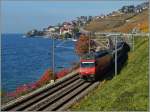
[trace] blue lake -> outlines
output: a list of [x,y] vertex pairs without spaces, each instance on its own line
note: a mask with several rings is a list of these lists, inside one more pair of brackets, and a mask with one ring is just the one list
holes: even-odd
[[[46,69],[52,67],[52,40],[47,38],[23,38],[23,34],[2,34],[1,43],[1,86],[3,91],[9,92],[15,90],[15,88],[19,86],[27,83],[31,83],[39,79],[42,75]],[[56,47],[55,50],[55,70],[58,71],[61,69],[60,66],[65,66],[63,67],[67,68],[71,66],[73,62],[75,62],[79,60],[78,56],[76,56],[74,49],[75,42],[68,40],[63,41],[61,40],[55,40],[55,46],[63,46],[61,47]]]

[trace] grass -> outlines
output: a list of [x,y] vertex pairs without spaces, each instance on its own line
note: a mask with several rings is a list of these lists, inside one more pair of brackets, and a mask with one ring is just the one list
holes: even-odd
[[137,111],[135,110],[141,111],[148,110],[148,39],[138,38],[136,39],[135,40],[135,50],[134,52],[130,52],[129,55],[127,63],[118,75],[113,78],[112,80],[108,80],[96,89],[82,99],[82,100],[71,107],[70,110],[76,110],[76,111],[80,110],[85,111],[83,110],[90,111],[105,111],[103,110],[112,111]]

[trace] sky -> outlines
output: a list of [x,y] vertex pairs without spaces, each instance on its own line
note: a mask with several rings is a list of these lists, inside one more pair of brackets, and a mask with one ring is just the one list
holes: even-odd
[[83,15],[86,16],[95,16],[103,14],[107,14],[111,12],[119,9],[124,5],[136,5],[146,1],[144,0],[137,0],[129,1],[125,0],[119,1],[55,1],[39,0],[35,1],[29,0],[15,0],[2,0],[1,5],[1,23],[2,33],[24,33],[32,29],[36,29],[41,30],[46,27],[50,25],[56,25],[65,21],[69,21],[74,20],[79,16]]

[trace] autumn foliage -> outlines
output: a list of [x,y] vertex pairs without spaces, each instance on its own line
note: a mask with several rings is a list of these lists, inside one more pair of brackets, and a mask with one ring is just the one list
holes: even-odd
[[[44,73],[39,80],[34,83],[25,84],[20,86],[16,88],[16,90],[7,94],[7,96],[12,97],[16,97],[24,94],[39,87],[40,87],[45,84],[49,83],[49,82],[52,78],[53,73],[52,70],[48,69],[44,72]],[[59,71],[59,72],[54,75],[57,77],[54,77],[58,79],[64,77],[66,75],[70,72],[70,69],[66,69],[68,68],[64,69],[63,69]]]
[[35,83],[39,86],[41,86],[49,82],[52,78],[53,73],[52,70],[48,69],[47,69],[40,79]]
[[89,37],[85,35],[81,35],[76,43],[75,48],[76,53],[80,56],[81,56],[86,53],[89,52],[89,44],[91,49],[92,48],[97,45],[95,43],[93,40],[90,40],[90,45],[89,42]]
[[39,87],[45,84],[46,84],[51,80],[53,72],[51,71],[53,70],[47,69],[44,73],[39,80],[34,83],[25,84],[16,88],[16,90],[7,94],[7,96],[13,97],[17,97],[18,96],[26,93]]
[[56,76],[57,79],[61,78],[68,74],[70,71],[69,69],[64,69],[60,71],[59,71]]
[[37,84],[36,83],[33,83],[29,84],[25,84],[16,88],[16,90],[7,94],[7,96],[14,97],[24,94],[30,91],[31,90],[36,89],[37,88]]
[[148,21],[143,21],[138,25],[140,26],[138,26],[140,30],[144,32],[148,32],[149,26],[147,25],[149,25]]

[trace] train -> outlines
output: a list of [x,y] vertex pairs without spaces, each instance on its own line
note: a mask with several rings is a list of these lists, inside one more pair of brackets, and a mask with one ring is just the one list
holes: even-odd
[[[95,81],[101,78],[101,77],[105,77],[103,76],[111,70],[114,66],[115,62],[115,47],[109,50],[103,50],[96,52],[91,52],[84,55],[80,58],[80,62],[79,73],[80,78],[85,80],[88,81]],[[123,57],[127,57],[128,51],[130,51],[130,46],[125,42],[118,42],[117,45],[117,62],[124,63],[122,62],[126,59]]]

